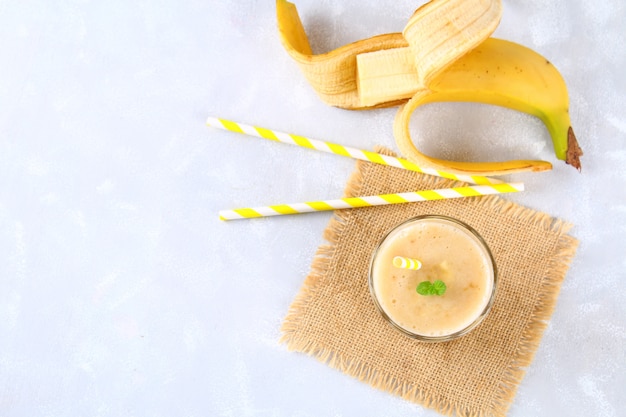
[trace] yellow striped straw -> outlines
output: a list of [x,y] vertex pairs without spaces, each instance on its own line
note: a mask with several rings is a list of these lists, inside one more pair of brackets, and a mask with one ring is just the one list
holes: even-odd
[[404,203],[448,199],[517,192],[524,190],[523,183],[503,183],[488,185],[479,185],[400,193],[360,197],[353,197],[329,200],[275,205],[249,208],[243,208],[219,211],[220,220],[230,220],[291,214],[306,213],[339,209],[345,209]]
[[422,268],[422,263],[418,260],[413,258],[409,258],[400,256],[395,256],[392,261],[394,266],[397,268],[414,270],[418,270]]
[[378,153],[358,149],[329,142],[308,138],[301,136],[277,131],[214,117],[209,117],[206,122],[208,126],[275,141],[312,149],[320,151],[376,163],[450,179],[457,180],[473,184],[499,184],[504,182],[499,180],[482,176],[459,175],[426,167],[422,167],[406,159],[392,157]]

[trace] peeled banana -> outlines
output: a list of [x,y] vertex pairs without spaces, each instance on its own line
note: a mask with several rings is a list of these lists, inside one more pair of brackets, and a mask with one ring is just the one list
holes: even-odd
[[443,160],[422,155],[415,147],[408,132],[411,113],[422,104],[441,101],[468,101],[498,105],[535,115],[543,121],[552,138],[556,156],[580,170],[580,157],[582,153],[572,130],[568,110],[568,95],[566,85],[558,70],[546,59],[530,49],[518,44],[489,37],[498,25],[502,10],[500,0],[434,0],[417,9],[402,33],[382,35],[353,43],[324,54],[313,54],[295,6],[285,0],[277,0],[277,12],[281,41],[323,101],[334,106],[350,109],[374,108],[402,104],[394,122],[394,136],[402,154],[418,164],[459,174],[478,175],[498,175],[522,171],[542,171],[551,169],[551,163],[544,161],[465,162]]

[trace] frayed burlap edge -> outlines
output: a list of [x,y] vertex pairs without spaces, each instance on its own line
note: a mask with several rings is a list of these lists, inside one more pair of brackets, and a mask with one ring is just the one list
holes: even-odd
[[[508,201],[496,196],[483,196],[475,199],[477,206],[504,213],[525,222],[530,222],[546,230],[560,235],[555,248],[555,255],[550,262],[543,282],[541,294],[517,348],[514,356],[503,372],[499,389],[495,396],[496,400],[488,410],[472,409],[461,404],[455,404],[446,399],[439,398],[431,393],[425,393],[409,382],[399,381],[391,375],[377,370],[366,364],[347,358],[331,349],[302,338],[297,335],[299,316],[313,295],[317,284],[328,272],[338,241],[346,225],[349,210],[336,210],[323,235],[328,244],[320,246],[314,256],[310,272],[304,281],[300,291],[290,306],[282,325],[280,343],[286,343],[288,350],[301,352],[311,356],[322,362],[378,389],[383,390],[446,415],[456,415],[466,417],[506,416],[526,371],[526,367],[531,364],[549,319],[553,313],[563,280],[578,247],[578,240],[566,234],[571,229],[572,224]],[[370,162],[357,161],[356,169],[350,177],[345,190],[345,196],[360,196],[364,175],[372,166]],[[436,177],[429,177],[427,184],[433,187],[453,186],[454,181],[440,179]],[[395,155],[386,148],[378,147],[377,152],[389,155]]]

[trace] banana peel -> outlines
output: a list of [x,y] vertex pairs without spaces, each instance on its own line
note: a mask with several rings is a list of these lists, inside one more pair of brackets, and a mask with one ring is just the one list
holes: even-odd
[[408,48],[400,48],[360,55],[357,59],[358,80],[362,102],[375,103],[392,98],[410,98],[409,102],[401,108],[394,124],[394,133],[401,152],[417,162],[441,167],[446,164],[451,168],[471,171],[476,175],[482,171],[515,172],[519,170],[542,171],[550,168],[548,162],[516,161],[504,166],[499,163],[480,163],[476,165],[465,163],[448,162],[423,155],[416,149],[410,138],[408,126],[412,112],[421,105],[434,102],[469,101],[502,106],[531,114],[542,120],[553,139],[556,158],[580,164],[578,158],[568,158],[567,152],[578,149],[568,113],[568,91],[564,80],[556,68],[540,54],[519,44],[499,39],[489,38],[477,47],[456,61],[425,87],[415,77],[407,78],[407,74],[416,74],[411,62],[412,51]]
[[361,40],[322,54],[313,53],[295,5],[285,0],[277,0],[277,18],[281,42],[319,96],[326,104],[346,109],[357,110],[401,105],[394,122],[394,136],[402,154],[408,159],[428,167],[463,175],[499,175],[517,172],[550,170],[552,166],[548,161],[522,160],[495,162],[473,162],[451,161],[426,156],[417,150],[410,137],[409,124],[411,114],[421,105],[434,102],[465,101],[498,105],[527,113],[540,118],[551,135],[556,157],[580,170],[580,157],[582,153],[572,129],[568,112],[569,101],[565,82],[556,68],[541,55],[521,45],[490,37],[499,22],[502,10],[500,0],[434,0],[417,9],[402,33],[392,33]]
[[367,108],[388,107],[397,105],[407,100],[394,100],[370,106],[365,106],[361,104],[358,93],[356,74],[356,57],[364,53],[409,46],[401,33],[384,34],[352,43],[323,54],[313,54],[310,44],[295,5],[285,0],[277,0],[277,13],[278,27],[282,44],[286,51],[298,65],[306,78],[323,102],[329,105],[346,109],[358,110]]

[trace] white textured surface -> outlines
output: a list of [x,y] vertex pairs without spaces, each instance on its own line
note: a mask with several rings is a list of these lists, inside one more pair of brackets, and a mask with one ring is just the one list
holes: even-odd
[[[220,223],[215,215],[219,209],[339,197],[355,163],[350,160],[204,127],[205,116],[214,115],[367,149],[379,144],[395,149],[390,126],[396,109],[354,113],[327,107],[318,100],[278,41],[273,1],[88,1],[0,0],[0,416],[434,416],[438,414],[374,389],[304,355],[287,351],[278,341],[281,321],[304,279],[330,213]],[[594,2],[580,1],[504,0],[504,18],[495,35],[536,48],[561,70],[570,87],[572,121],[585,153],[582,174],[554,159],[544,126],[531,117],[488,106],[432,105],[417,112],[415,122],[429,152],[475,158],[517,157],[546,159],[554,162],[554,171],[539,175],[518,175],[510,179],[527,183],[525,192],[507,198],[572,222],[581,244],[565,281],[556,310],[511,409],[510,416],[626,416],[626,77],[626,8],[621,0]],[[340,2],[300,0],[296,2],[316,52],[376,34],[400,30],[420,1],[347,1]]]

